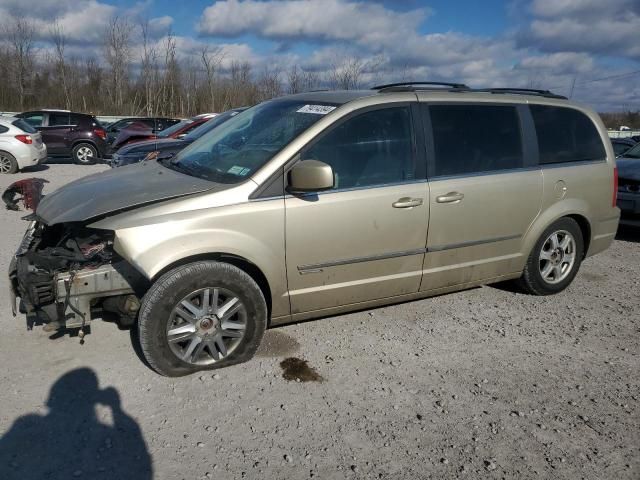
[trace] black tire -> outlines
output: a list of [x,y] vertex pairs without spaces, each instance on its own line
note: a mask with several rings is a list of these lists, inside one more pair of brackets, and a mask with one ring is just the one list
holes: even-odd
[[95,146],[89,143],[77,143],[73,148],[72,154],[74,163],[81,165],[91,165],[96,163],[98,159],[98,154],[97,150]]
[[[521,277],[518,281],[518,285],[527,293],[535,295],[549,295],[559,293],[569,286],[579,271],[580,265],[584,255],[584,241],[581,229],[576,221],[568,217],[564,217],[555,222],[544,231],[534,246],[530,254]],[[541,259],[541,254],[544,248],[549,245],[547,241],[555,232],[567,232],[574,238],[575,248],[574,254],[575,258],[569,272],[563,275],[562,279],[556,283],[551,283],[544,278],[541,270],[544,260]]]
[[17,173],[19,169],[18,164],[14,156],[9,153],[4,151],[0,151],[0,173],[13,174]]
[[[146,360],[157,373],[173,377],[187,375],[196,371],[220,368],[244,362],[252,358],[258,348],[267,324],[267,306],[261,290],[254,280],[246,273],[233,265],[214,261],[200,261],[175,268],[161,276],[152,286],[145,295],[141,305],[138,322],[140,346]],[[169,345],[167,327],[171,313],[176,306],[189,294],[199,289],[208,287],[224,289],[232,292],[243,304],[246,310],[246,325],[243,338],[227,356],[208,365],[195,365],[178,358]]]

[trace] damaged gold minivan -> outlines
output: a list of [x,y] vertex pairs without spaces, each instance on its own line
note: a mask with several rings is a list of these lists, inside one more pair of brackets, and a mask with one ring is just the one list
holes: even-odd
[[79,179],[43,198],[10,267],[11,287],[30,323],[46,323],[51,328],[85,328],[92,318],[115,314],[123,324],[137,324],[142,351],[151,366],[160,374],[176,376],[246,361],[255,353],[266,327],[419,298],[515,278],[523,289],[538,296],[560,292],[572,282],[583,259],[606,249],[613,240],[618,224],[614,154],[603,124],[595,113],[549,92],[514,89],[475,90],[459,84],[406,83],[383,86],[367,91],[321,91],[280,97],[249,108],[188,147],[172,159],[146,162]]

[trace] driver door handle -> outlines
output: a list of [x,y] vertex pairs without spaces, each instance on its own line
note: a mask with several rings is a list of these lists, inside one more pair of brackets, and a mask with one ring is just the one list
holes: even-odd
[[443,195],[437,196],[436,198],[436,202],[439,203],[457,203],[461,201],[464,197],[464,194],[457,192],[450,192]]
[[410,208],[422,205],[424,199],[420,198],[402,197],[391,205],[395,208]]

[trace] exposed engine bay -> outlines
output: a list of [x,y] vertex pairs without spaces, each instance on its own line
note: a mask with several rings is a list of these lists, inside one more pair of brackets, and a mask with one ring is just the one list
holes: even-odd
[[[27,314],[28,328],[40,323],[49,324],[51,330],[59,328],[80,328],[83,333],[94,313],[107,311],[116,314],[120,322],[127,324],[132,324],[140,304],[136,291],[146,283],[144,277],[114,252],[113,247],[114,233],[106,230],[90,229],[79,223],[64,223],[50,226],[34,221],[29,226],[11,265],[10,278],[13,294],[21,299],[20,311]],[[13,302],[14,316],[16,313],[15,298]]]

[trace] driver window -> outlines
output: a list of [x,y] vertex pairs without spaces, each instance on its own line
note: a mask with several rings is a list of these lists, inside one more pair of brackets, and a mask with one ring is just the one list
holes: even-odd
[[412,147],[411,119],[409,107],[391,107],[366,112],[351,118],[339,125],[303,152],[301,158],[305,160],[309,159],[318,160],[328,164],[333,168],[335,179],[335,189],[340,189],[371,186],[415,180],[416,165]]

